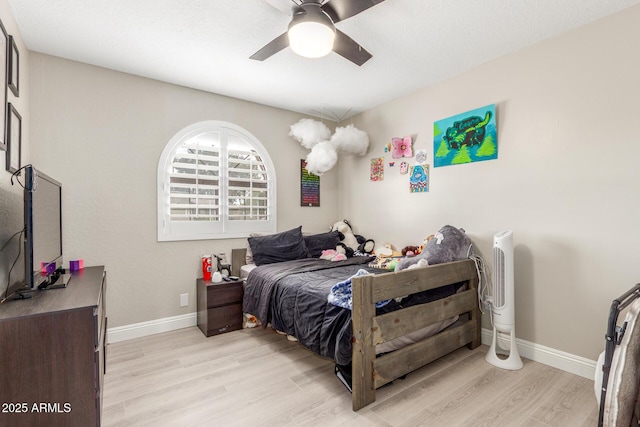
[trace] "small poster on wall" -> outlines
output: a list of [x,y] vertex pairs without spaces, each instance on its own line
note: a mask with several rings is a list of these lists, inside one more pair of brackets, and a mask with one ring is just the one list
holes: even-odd
[[429,192],[429,166],[416,164],[417,165],[411,166],[410,182],[409,183],[411,193],[424,192]]
[[320,177],[310,172],[306,168],[306,161],[301,158],[301,184],[300,188],[301,200],[301,206],[318,207],[320,206]]
[[434,167],[459,164],[496,159],[498,155],[498,147],[495,108],[495,103],[454,116],[434,122]]
[[379,157],[377,158],[372,158],[371,160],[370,173],[370,177],[371,181],[382,181],[384,178],[384,157]]

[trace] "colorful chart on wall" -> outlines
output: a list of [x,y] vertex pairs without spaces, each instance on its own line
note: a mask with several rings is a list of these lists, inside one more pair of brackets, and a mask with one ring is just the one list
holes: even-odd
[[371,181],[382,181],[384,178],[384,157],[379,157],[377,158],[372,158],[371,160],[370,173],[370,177]]
[[300,188],[301,200],[301,206],[317,207],[320,206],[320,177],[310,172],[306,169],[306,161],[301,158],[301,184]]
[[495,110],[495,104],[493,104],[451,117],[434,122],[434,167],[444,166],[496,159],[498,155],[498,146]]
[[429,165],[420,165],[416,164],[416,165],[411,166],[411,172],[409,180],[410,193],[423,192],[428,192],[429,190],[428,180],[429,176]]

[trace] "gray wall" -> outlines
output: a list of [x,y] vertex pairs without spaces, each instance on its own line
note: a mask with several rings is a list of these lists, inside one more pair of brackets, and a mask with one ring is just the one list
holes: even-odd
[[[351,178],[344,180],[341,195],[345,208],[344,215],[381,242],[389,242],[399,247],[419,244],[421,239],[447,224],[465,228],[486,260],[492,263],[492,236],[507,227],[515,232],[516,332],[519,338],[593,360],[603,349],[608,307],[613,299],[638,282],[638,252],[640,193],[640,135],[636,130],[640,92],[640,61],[635,44],[640,38],[640,6],[634,8],[486,64],[464,74],[363,113],[354,119],[355,126],[366,130],[373,139],[367,158],[341,162],[342,172]],[[429,194],[409,194],[407,175],[401,176],[396,168],[386,168],[384,182],[369,182],[369,158],[383,156],[383,146],[394,137],[416,135],[414,147],[427,149],[429,164],[433,164],[433,121],[493,103],[497,104],[499,152],[497,160],[431,169]]]
[[[289,126],[301,118],[299,114],[138,77],[42,54],[31,53],[32,127],[32,159],[34,164],[63,184],[63,241],[66,260],[83,258],[86,265],[106,265],[109,285],[108,300],[110,328],[195,312],[195,280],[201,276],[200,254],[226,252],[229,260],[232,248],[245,246],[246,240],[236,239],[183,242],[157,242],[156,205],[156,175],[158,160],[167,142],[182,128],[201,120],[220,120],[234,123],[251,132],[268,150],[275,165],[278,185],[278,229],[283,230],[301,225],[308,231],[325,231],[338,218],[337,173],[321,177],[321,207],[300,207],[300,160],[306,156],[306,150],[288,136]],[[190,306],[179,308],[179,294],[189,292]]]

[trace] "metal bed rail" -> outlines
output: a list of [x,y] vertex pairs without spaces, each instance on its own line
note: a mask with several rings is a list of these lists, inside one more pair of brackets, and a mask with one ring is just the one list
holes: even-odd
[[602,368],[603,372],[599,413],[598,426],[603,427],[605,402],[608,386],[609,375],[613,357],[616,346],[620,344],[626,330],[626,322],[619,327],[617,323],[620,313],[636,299],[640,297],[640,282],[612,302],[610,308],[605,339],[606,337],[605,355]]

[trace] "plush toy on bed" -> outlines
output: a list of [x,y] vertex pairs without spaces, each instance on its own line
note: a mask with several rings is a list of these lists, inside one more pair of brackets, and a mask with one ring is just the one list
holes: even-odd
[[346,259],[348,257],[343,253],[336,251],[338,250],[332,249],[326,249],[328,250],[323,250],[320,257],[318,258],[333,261],[341,261]]
[[340,243],[336,249],[341,253],[345,254],[347,257],[351,257],[355,255],[370,254],[373,250],[375,246],[375,242],[360,235],[354,235],[351,224],[346,219],[335,223],[330,229],[330,231],[338,231],[340,234]]
[[402,256],[411,257],[415,256],[419,254],[419,247],[417,246],[405,246],[401,251]]
[[443,263],[466,259],[472,254],[472,243],[463,230],[449,225],[445,225],[428,241],[420,254],[413,257],[408,257],[398,262],[396,269],[398,271],[405,269],[423,259],[427,261],[428,265]]
[[417,252],[415,253],[416,255],[421,253],[424,249],[430,239],[431,240],[434,236],[434,234],[430,234],[430,235],[426,237],[418,248]]
[[405,246],[402,250],[402,256],[405,256],[410,257],[418,255],[422,252],[428,241],[432,239],[434,235],[432,234],[430,235],[424,239],[420,246],[413,246],[415,245]]
[[402,256],[401,252],[396,250],[394,246],[390,243],[386,243],[386,244],[376,247],[374,252],[376,256],[376,259],[368,264],[369,267],[380,269],[393,271]]

